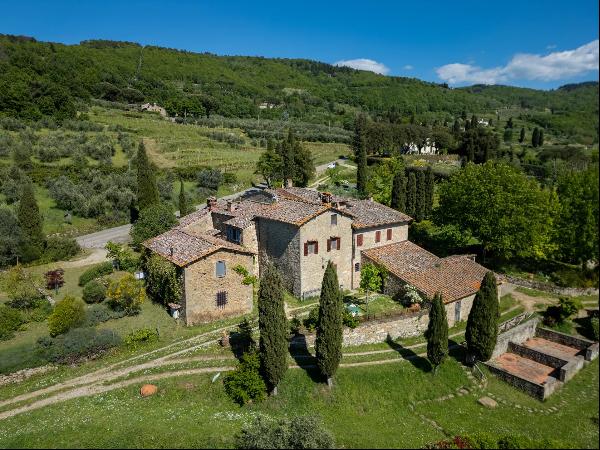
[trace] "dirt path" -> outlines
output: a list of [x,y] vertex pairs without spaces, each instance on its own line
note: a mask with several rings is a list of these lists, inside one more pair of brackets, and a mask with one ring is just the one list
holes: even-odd
[[107,260],[107,251],[102,248],[93,248],[90,253],[85,257],[81,259],[63,262],[59,264],[63,268],[75,268],[82,267],[94,264],[103,262]]
[[526,312],[536,312],[535,304],[542,304],[547,305],[554,304],[558,301],[555,297],[547,296],[549,297],[541,296],[530,296],[516,290],[512,292],[512,296],[524,307]]

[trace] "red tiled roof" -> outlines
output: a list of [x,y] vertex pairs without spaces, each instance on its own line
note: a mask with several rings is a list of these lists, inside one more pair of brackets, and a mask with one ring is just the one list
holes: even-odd
[[464,256],[456,255],[444,258],[440,258],[424,249],[409,241],[404,241],[363,251],[362,254],[373,261],[382,265],[391,273],[406,283],[412,285],[429,298],[433,297],[437,292],[441,292],[444,303],[449,303],[466,297],[476,293],[480,289],[481,281],[489,270],[474,261]]
[[198,235],[187,232],[180,228],[176,227],[154,238],[145,241],[142,245],[162,256],[168,260],[181,267],[185,266],[196,261],[201,258],[221,249],[227,249],[244,253],[253,254],[253,252],[245,248],[211,235],[207,234]]

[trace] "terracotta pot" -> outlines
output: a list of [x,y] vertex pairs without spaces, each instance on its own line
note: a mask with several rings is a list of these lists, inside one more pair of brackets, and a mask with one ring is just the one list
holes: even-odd
[[147,397],[156,394],[158,389],[156,385],[148,384],[146,384],[141,387],[140,391],[140,395],[143,397]]

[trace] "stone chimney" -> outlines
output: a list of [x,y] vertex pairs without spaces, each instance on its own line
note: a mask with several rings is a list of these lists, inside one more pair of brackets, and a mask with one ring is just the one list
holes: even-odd
[[207,206],[209,210],[210,211],[211,211],[216,208],[217,204],[217,200],[216,197],[212,196],[211,196],[207,198]]
[[346,203],[344,202],[335,202],[334,205],[335,208],[341,210],[346,208]]
[[327,204],[331,204],[332,202],[333,197],[331,193],[329,192],[324,192],[320,193],[320,196],[322,203]]
[[293,187],[293,182],[291,178],[286,178],[285,183],[284,183],[286,188],[290,188]]

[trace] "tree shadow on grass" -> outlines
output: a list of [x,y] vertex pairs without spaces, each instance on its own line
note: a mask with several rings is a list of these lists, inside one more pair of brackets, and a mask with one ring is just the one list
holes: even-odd
[[408,348],[403,346],[395,341],[388,335],[385,342],[389,345],[388,346],[394,350],[401,356],[408,361],[415,367],[420,370],[427,373],[432,371],[432,367],[429,361],[425,358],[416,354],[415,352]]
[[448,340],[449,353],[449,357],[453,358],[458,362],[462,364],[466,364],[467,354],[467,350],[465,345],[462,345],[455,341],[451,339]]
[[292,339],[290,343],[289,350],[290,354],[298,366],[307,373],[313,382],[321,383],[326,381],[318,369],[316,358],[309,352],[305,334],[297,334]]

